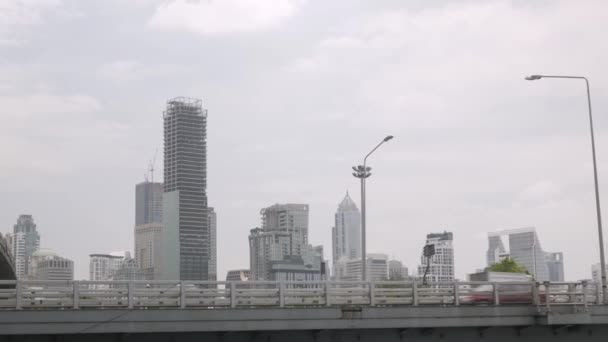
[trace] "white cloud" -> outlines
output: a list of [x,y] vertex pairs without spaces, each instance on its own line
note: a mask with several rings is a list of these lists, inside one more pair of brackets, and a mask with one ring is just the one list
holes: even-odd
[[22,43],[26,40],[24,35],[28,28],[41,23],[43,14],[47,10],[55,8],[61,5],[61,0],[22,0],[18,1],[12,0],[0,0],[0,45],[18,45]]
[[152,27],[165,30],[183,30],[203,34],[212,34],[254,31],[270,29],[278,26],[284,21],[295,14],[302,4],[304,0],[204,0],[198,1],[176,0],[159,6],[149,23]]

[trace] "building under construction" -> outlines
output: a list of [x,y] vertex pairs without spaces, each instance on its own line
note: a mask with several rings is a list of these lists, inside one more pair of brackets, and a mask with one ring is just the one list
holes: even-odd
[[209,264],[211,259],[210,236],[206,187],[207,183],[206,160],[206,139],[207,111],[202,108],[202,100],[182,97],[178,97],[168,101],[164,116],[164,174],[162,247],[159,269],[159,279],[209,280]]

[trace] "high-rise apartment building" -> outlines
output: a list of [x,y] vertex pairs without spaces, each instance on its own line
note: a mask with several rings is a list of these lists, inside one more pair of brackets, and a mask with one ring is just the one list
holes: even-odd
[[207,207],[207,166],[206,141],[207,111],[202,108],[202,100],[182,97],[168,100],[164,116],[164,182],[163,205],[163,230],[159,279],[208,280],[209,274],[209,264],[211,259],[210,234]]
[[217,215],[213,207],[208,207],[208,217],[210,236],[210,255],[208,271],[209,273],[208,280],[213,281],[217,281]]
[[74,279],[74,264],[72,260],[58,256],[54,251],[47,249],[40,249],[32,254],[31,261],[31,272],[28,277],[33,280],[64,280],[68,281]]
[[304,204],[277,204],[261,210],[262,222],[262,228],[252,229],[249,238],[251,280],[321,280],[325,275],[325,263],[323,259],[323,250],[321,246],[314,247],[308,243],[308,224],[309,206]]
[[[528,227],[526,228],[516,229],[493,232],[488,234],[489,247],[487,253],[487,260],[488,266],[498,262],[504,258],[509,257],[525,267],[533,275],[535,280],[540,281],[547,281],[551,280],[549,267],[552,268],[555,279],[563,278],[563,262],[559,262],[564,259],[562,253],[546,253],[542,248],[538,236],[534,227]],[[551,261],[554,256],[560,259]],[[508,236],[508,240],[503,238]],[[549,260],[547,256],[550,256]]]
[[308,243],[309,206],[305,204],[275,204],[275,205],[262,209],[260,213],[262,217],[262,230],[266,232],[284,232],[290,235],[288,248],[287,251],[288,255],[302,255]]
[[553,253],[549,252],[545,253],[547,266],[548,267],[549,281],[556,282],[564,282],[565,280],[564,269],[563,252],[555,252]]
[[162,224],[162,204],[163,184],[145,181],[136,185],[135,192],[135,225],[134,252],[136,262],[144,273],[146,279],[150,280],[155,279],[158,275],[159,270],[157,268],[160,263],[161,254]]
[[[453,281],[455,276],[453,237],[453,233],[449,232],[444,232],[442,233],[432,233],[427,235],[426,240],[426,245],[434,245],[435,253],[430,259],[430,268],[428,266],[427,281],[434,282]],[[422,277],[427,269],[427,259],[423,254],[421,258],[421,263],[418,269],[418,276]]]
[[361,214],[354,201],[352,200],[347,191],[347,194],[339,205],[335,217],[335,224],[332,230],[332,263],[334,266],[334,275],[336,272],[335,266],[340,259],[344,257],[348,259],[361,259]]
[[30,264],[30,258],[35,251],[39,249],[40,243],[40,236],[36,228],[32,215],[20,215],[15,225],[14,225],[12,234],[7,234],[7,241],[14,260],[17,279],[25,279],[29,272]]
[[94,281],[108,281],[113,279],[114,274],[121,266],[124,256],[120,256],[107,254],[90,254],[89,275],[89,280]]

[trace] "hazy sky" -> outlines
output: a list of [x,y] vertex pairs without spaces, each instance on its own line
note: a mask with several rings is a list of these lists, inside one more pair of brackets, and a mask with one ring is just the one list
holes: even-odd
[[149,160],[159,148],[156,179],[162,179],[162,113],[167,99],[178,96],[199,97],[208,111],[208,196],[218,215],[218,277],[223,280],[227,269],[249,267],[248,231],[260,223],[259,209],[277,203],[310,203],[310,242],[325,245],[326,257],[331,259],[331,229],[336,208],[347,190],[359,204],[359,185],[349,169],[388,133],[396,136],[369,160],[373,174],[368,183],[368,252],[387,253],[415,269],[427,232],[453,231],[457,277],[485,266],[486,232],[503,229],[536,226],[544,250],[564,252],[567,279],[590,278],[590,264],[599,261],[585,90],[583,81],[552,80],[524,81],[523,76],[534,73],[587,75],[590,79],[595,113],[600,182],[605,216],[608,223],[608,26],[606,1],[537,1],[199,0],[103,0],[0,0],[0,231],[10,232],[19,214],[33,214],[40,232],[42,245],[76,261],[76,278],[88,278],[88,254],[133,249],[134,186],[143,180]]

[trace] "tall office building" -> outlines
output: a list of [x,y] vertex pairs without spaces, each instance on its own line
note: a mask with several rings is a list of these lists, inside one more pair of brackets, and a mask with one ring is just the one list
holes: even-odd
[[[426,245],[434,245],[435,250],[435,254],[431,257],[427,275],[427,281],[432,282],[453,281],[455,272],[454,265],[453,233],[449,232],[444,232],[442,233],[432,233],[427,235],[426,241]],[[418,274],[421,278],[427,269],[427,259],[423,254],[421,258],[421,263],[418,269]]]
[[314,247],[308,243],[308,224],[309,206],[304,204],[277,204],[261,210],[262,222],[262,228],[252,229],[249,238],[251,280],[321,280],[325,275],[325,263],[323,259],[323,250],[321,246]]
[[335,266],[340,259],[344,257],[348,259],[357,259],[361,258],[361,215],[359,210],[356,205],[347,192],[347,194],[339,205],[335,217],[335,224],[332,230],[332,263],[334,266],[334,275],[336,272]]
[[114,274],[120,267],[124,258],[123,256],[120,256],[108,254],[90,254],[89,275],[89,280],[94,281],[108,281],[113,279]]
[[563,252],[555,252],[553,253],[549,252],[545,253],[547,266],[548,267],[549,281],[556,282],[564,282],[565,280],[564,269]]
[[157,278],[159,270],[156,269],[160,263],[160,259],[162,232],[162,201],[163,187],[162,183],[150,182],[146,181],[136,185],[135,192],[135,226],[134,251],[136,263],[140,267],[144,274],[146,279],[151,280]]
[[20,215],[15,225],[14,225],[12,234],[7,234],[7,241],[14,260],[17,279],[23,279],[28,275],[30,266],[30,258],[35,251],[39,249],[40,243],[40,236],[36,229],[36,225],[34,222],[32,215]]
[[181,97],[168,100],[164,116],[164,182],[163,205],[163,228],[159,279],[208,280],[211,256],[209,224],[208,220],[206,187],[207,183],[206,129],[207,123],[207,111],[202,108],[202,100]]
[[213,207],[208,207],[208,217],[210,236],[210,256],[208,272],[209,271],[208,280],[215,281],[217,280],[217,215]]
[[65,281],[73,280],[74,276],[74,264],[72,260],[58,256],[55,252],[49,249],[40,249],[32,254],[31,261],[31,272],[28,278],[35,280],[67,280]]
[[[525,267],[534,277],[538,281],[546,281],[550,280],[546,254],[542,248],[534,227],[525,228],[493,232],[488,234],[489,247],[487,253],[487,260],[488,266],[498,262],[504,258],[509,257]],[[502,240],[506,235],[509,239]]]

